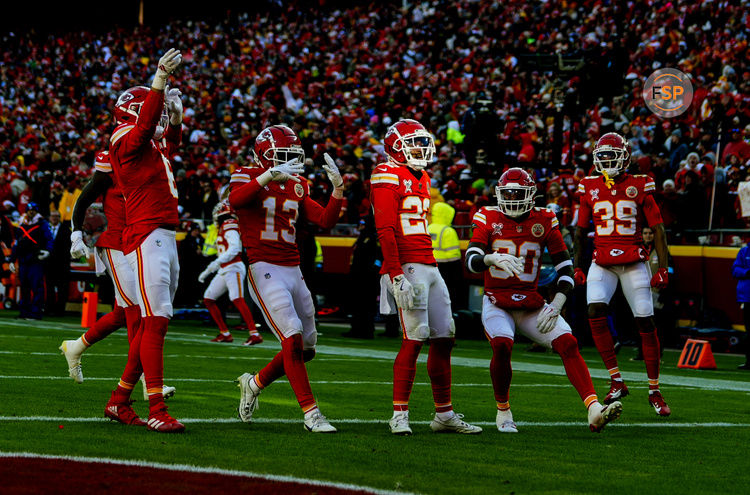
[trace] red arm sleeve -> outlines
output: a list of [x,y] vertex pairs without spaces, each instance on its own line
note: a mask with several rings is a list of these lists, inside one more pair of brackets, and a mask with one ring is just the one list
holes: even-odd
[[328,202],[325,208],[319,205],[316,201],[312,200],[309,196],[305,196],[302,203],[305,218],[324,229],[330,229],[337,223],[340,211],[343,203],[343,199],[331,197]]
[[248,206],[254,199],[262,188],[256,178],[238,187],[233,187],[229,195],[229,203],[232,208],[237,209]]
[[648,195],[644,197],[643,204],[643,210],[647,223],[649,227],[653,227],[663,222],[660,212],[659,208],[654,199],[652,195]]
[[171,158],[177,152],[178,148],[181,143],[182,135],[182,125],[174,126],[170,124],[167,128],[165,132],[165,138],[167,143],[167,147],[168,157]]
[[164,92],[151,89],[148,94],[140,111],[139,116],[134,128],[121,138],[118,143],[119,152],[125,155],[132,155],[138,153],[141,148],[149,143],[153,137],[157,125],[159,121],[164,104]]
[[382,187],[374,187],[372,194],[375,221],[383,256],[383,268],[392,278],[403,273],[401,266],[398,245],[396,239],[396,230],[398,227],[398,199],[397,192],[393,189]]

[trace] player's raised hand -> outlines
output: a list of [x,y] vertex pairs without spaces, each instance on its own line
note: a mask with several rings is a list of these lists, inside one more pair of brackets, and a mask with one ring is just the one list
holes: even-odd
[[328,153],[324,153],[324,159],[326,163],[323,166],[323,168],[326,172],[328,176],[329,180],[335,188],[339,188],[343,186],[343,180],[340,173],[339,169],[335,162]]
[[167,85],[165,92],[165,102],[169,115],[171,125],[178,125],[182,123],[183,113],[183,105],[181,99],[181,91],[176,88],[171,88]]
[[158,67],[153,80],[152,87],[153,89],[161,91],[165,89],[167,77],[173,73],[175,69],[179,66],[182,60],[182,56],[179,50],[171,48],[161,57],[158,63]]
[[557,293],[551,303],[545,305],[539,313],[537,319],[537,329],[543,334],[549,333],[551,331],[555,328],[557,321],[566,300],[566,296],[561,293]]
[[282,164],[274,166],[268,170],[271,176],[271,181],[284,182],[291,180],[296,182],[300,182],[300,179],[294,176],[294,174],[300,174],[304,172],[304,164],[300,162],[297,157]]
[[79,259],[82,257],[88,257],[90,251],[87,245],[83,241],[82,232],[78,230],[71,232],[71,245],[70,254],[72,259]]
[[487,266],[493,266],[513,276],[517,276],[524,272],[524,265],[523,258],[518,257],[505,253],[499,253],[495,252],[484,256],[484,261]]
[[399,308],[405,310],[409,310],[413,308],[414,299],[415,295],[413,286],[403,274],[400,274],[393,278],[392,283],[392,290],[394,298]]

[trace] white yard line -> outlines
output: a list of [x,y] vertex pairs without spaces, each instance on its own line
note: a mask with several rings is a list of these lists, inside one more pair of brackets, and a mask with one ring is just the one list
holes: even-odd
[[[657,420],[653,422],[642,422],[638,423],[616,422],[608,424],[607,428],[616,427],[630,428],[634,427],[655,428],[745,428],[750,427],[750,423],[712,422],[666,422]],[[103,417],[63,417],[41,416],[0,416],[0,421],[33,422],[84,423],[107,422],[112,421]],[[535,422],[515,421],[518,426],[539,427],[569,427],[586,426],[586,421],[548,422]],[[330,421],[335,424],[380,424],[387,425],[388,419],[337,418],[329,417]],[[188,424],[225,423],[242,423],[238,418],[180,418],[180,422]],[[261,418],[253,418],[253,423],[264,424],[301,424],[303,419],[281,418]],[[484,426],[495,426],[495,421],[472,421],[472,424]],[[428,425],[430,421],[411,420],[410,424]]]
[[142,460],[124,460],[102,457],[66,456],[49,455],[26,452],[0,452],[0,458],[36,458],[43,459],[106,464],[128,466],[154,468],[174,471],[195,473],[214,474],[247,478],[255,478],[277,482],[297,483],[322,487],[328,487],[382,495],[408,495],[408,492],[399,492],[374,488],[362,485],[324,481],[292,476],[275,475],[246,471],[230,470],[212,467],[202,467],[193,465],[160,463]]

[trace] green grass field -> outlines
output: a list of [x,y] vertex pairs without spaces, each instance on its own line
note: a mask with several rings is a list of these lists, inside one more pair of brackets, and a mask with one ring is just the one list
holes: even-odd
[[[433,412],[423,352],[410,405],[414,436],[392,437],[386,424],[390,415],[392,362],[400,342],[394,339],[359,341],[339,337],[345,329],[342,325],[321,325],[317,358],[308,365],[312,386],[322,411],[340,431],[335,435],[313,435],[302,429],[301,413],[287,381],[277,382],[262,394],[254,425],[247,425],[236,419],[239,391],[233,380],[243,372],[260,369],[281,347],[270,334],[261,346],[242,348],[239,332],[233,345],[208,343],[215,334],[213,326],[192,322],[173,322],[165,349],[165,382],[178,388],[176,396],[169,400],[170,412],[188,426],[185,435],[164,435],[103,420],[103,408],[126,360],[127,344],[124,329],[92,347],[83,357],[84,384],[78,385],[68,378],[66,361],[57,348],[63,339],[75,338],[82,332],[73,318],[35,323],[0,317],[0,452],[24,452],[143,460],[240,470],[354,484],[380,489],[427,493],[736,493],[748,487],[747,449],[750,444],[750,373],[735,370],[742,358],[736,355],[716,355],[718,371],[697,371],[676,369],[678,351],[665,352],[661,388],[674,413],[668,418],[658,418],[648,404],[644,363],[628,361],[633,349],[622,349],[619,363],[632,394],[623,400],[623,416],[600,434],[589,433],[584,406],[566,378],[557,355],[526,352],[524,343],[515,347],[511,406],[520,431],[516,435],[500,434],[494,426],[495,408],[488,367],[491,350],[485,341],[460,341],[454,352],[453,404],[466,420],[485,427],[479,436],[437,435],[427,426]],[[593,347],[583,351],[601,398],[609,385],[603,366]],[[135,410],[144,416],[148,413],[137,386]]]

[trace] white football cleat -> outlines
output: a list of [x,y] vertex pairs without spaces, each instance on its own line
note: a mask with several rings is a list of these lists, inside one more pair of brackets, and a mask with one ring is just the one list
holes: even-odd
[[[162,390],[163,399],[168,399],[175,395],[176,388],[171,386],[163,385]],[[144,401],[148,401],[149,399],[147,391],[147,388],[144,376],[142,375],[140,380],[142,384],[143,393],[143,397]]]
[[336,428],[331,425],[318,409],[315,409],[314,412],[305,415],[304,425],[307,430],[314,433],[335,433],[337,432]]
[[399,411],[394,413],[393,417],[390,419],[389,423],[390,429],[392,434],[397,435],[410,435],[413,433],[411,427],[410,429],[408,411]]
[[497,411],[496,422],[497,427],[500,432],[507,433],[516,433],[518,432],[516,424],[514,422],[512,414],[510,409],[504,411],[500,410]]
[[588,417],[590,429],[593,432],[599,432],[610,422],[619,418],[622,412],[622,403],[619,401],[614,401],[608,405],[604,406],[597,402],[593,403],[588,410]]
[[236,379],[236,382],[241,390],[241,397],[238,411],[239,417],[243,422],[250,423],[254,412],[258,407],[258,397],[261,391],[255,384],[253,378],[256,375],[249,373],[245,373]]
[[450,418],[443,420],[440,419],[437,414],[430,423],[430,427],[434,432],[445,433],[478,434],[482,432],[482,427],[471,425],[462,420],[463,415],[454,413]]
[[81,365],[81,356],[86,347],[77,340],[64,340],[59,348],[67,361],[69,369],[69,376],[77,383],[83,383],[84,380]]

